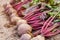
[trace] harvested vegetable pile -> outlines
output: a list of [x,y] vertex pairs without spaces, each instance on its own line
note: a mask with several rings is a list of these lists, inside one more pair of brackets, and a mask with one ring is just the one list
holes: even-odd
[[59,9],[59,5],[60,3],[56,2],[53,0],[22,0],[24,1],[20,0],[14,0],[9,4],[4,5],[5,11],[5,13],[9,16],[10,20],[10,21],[13,25],[14,22],[17,27],[17,32],[20,37],[21,35],[20,40],[45,40],[45,36],[46,38],[51,37],[60,33],[60,30],[58,29],[60,26],[60,11],[57,9]]

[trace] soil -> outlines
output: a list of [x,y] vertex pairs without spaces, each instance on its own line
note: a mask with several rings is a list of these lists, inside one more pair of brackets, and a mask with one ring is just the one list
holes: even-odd
[[19,38],[16,34],[15,26],[13,26],[9,28],[5,27],[5,25],[9,23],[9,21],[6,15],[3,11],[4,11],[3,5],[7,3],[9,3],[10,0],[0,0],[0,40],[18,40]]

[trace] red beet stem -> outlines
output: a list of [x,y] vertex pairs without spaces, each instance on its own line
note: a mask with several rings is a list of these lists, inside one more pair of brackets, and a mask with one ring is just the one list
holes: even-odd
[[30,20],[34,20],[37,19],[40,15],[41,17],[41,13],[37,13],[38,15],[35,14],[29,17],[28,19]]
[[36,12],[40,10],[41,9],[37,9],[32,12],[29,12],[28,14],[24,16],[24,19],[26,19],[30,17]]
[[51,31],[60,25],[56,23],[54,25],[48,28],[47,29],[44,33],[45,34]]
[[33,13],[38,11],[44,8],[38,8],[40,9],[36,9],[31,12],[30,12],[25,16],[23,17],[25,18],[29,18]]
[[55,31],[57,32],[51,32],[45,35],[46,37],[51,36],[53,36],[59,33],[60,33],[60,30]]
[[34,21],[30,21],[27,23],[37,23],[41,20],[32,20]]
[[46,19],[46,21],[42,27],[41,31],[42,33],[45,27],[52,17],[49,17],[47,21]]
[[31,1],[27,0],[23,1],[25,2],[20,2],[16,4],[13,5],[14,9],[15,8],[18,12],[22,6],[27,3]]
[[23,2],[19,2],[19,3],[13,5],[13,9],[14,8],[18,11],[19,11],[23,4]]
[[57,15],[58,13],[49,21],[50,22],[46,25],[45,30],[46,30],[50,24],[54,19]]

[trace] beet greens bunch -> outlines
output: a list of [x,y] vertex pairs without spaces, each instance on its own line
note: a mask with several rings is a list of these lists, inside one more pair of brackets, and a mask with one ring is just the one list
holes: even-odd
[[26,20],[27,20],[28,24],[32,26],[33,30],[33,32],[32,32],[34,36],[37,35],[41,34],[42,35],[47,37],[55,35],[59,33],[60,33],[60,30],[57,29],[57,27],[60,27],[59,23],[60,24],[59,22],[56,22],[55,24],[54,20],[57,19],[56,17],[59,13],[54,14],[54,16],[50,16],[48,13],[53,11],[54,10],[50,10],[52,9],[45,5],[47,4],[44,3],[39,3],[35,5],[29,6],[29,8],[24,8],[23,5],[24,5],[31,2],[33,0],[26,0],[22,2],[21,1],[16,3],[11,3],[12,7],[16,10],[18,15],[21,17],[22,14],[24,16],[22,18]]

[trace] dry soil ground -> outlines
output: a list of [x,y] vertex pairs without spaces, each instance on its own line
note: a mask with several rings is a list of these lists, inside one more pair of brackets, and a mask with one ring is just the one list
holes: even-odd
[[14,29],[15,26],[10,28],[6,28],[4,25],[8,23],[9,23],[9,21],[6,16],[7,15],[3,12],[4,10],[3,5],[7,3],[9,3],[10,0],[0,0],[0,40],[18,40],[18,37],[14,34],[15,30]]

